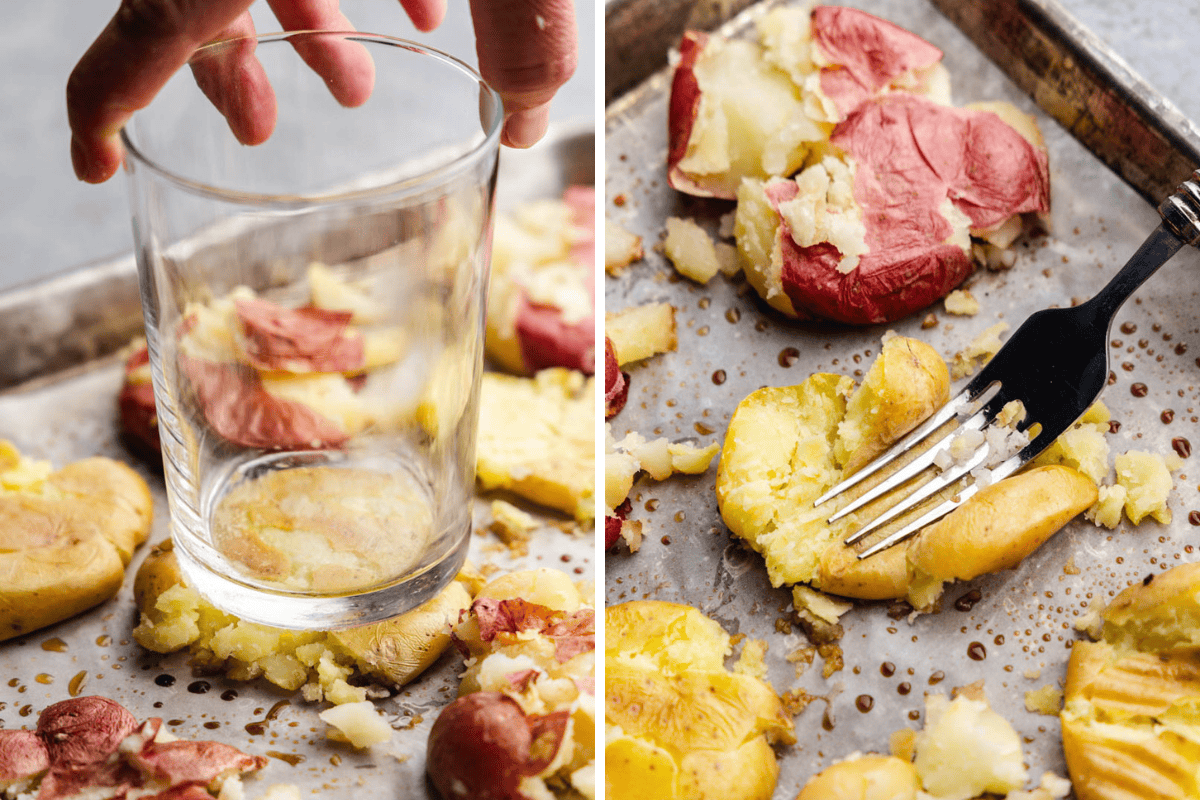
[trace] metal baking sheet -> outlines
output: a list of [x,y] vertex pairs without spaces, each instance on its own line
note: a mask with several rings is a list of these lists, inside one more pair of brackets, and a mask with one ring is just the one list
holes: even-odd
[[[1046,768],[1065,775],[1058,719],[1025,711],[1024,692],[1050,684],[1061,686],[1070,649],[1080,636],[1072,625],[1094,599],[1106,601],[1134,580],[1195,559],[1198,526],[1187,517],[1200,509],[1200,465],[1193,455],[1175,475],[1171,523],[1123,524],[1111,532],[1076,519],[1014,570],[947,587],[940,612],[916,617],[890,616],[888,603],[860,603],[842,618],[844,668],[824,679],[822,657],[804,670],[786,659],[807,641],[791,620],[791,592],[770,587],[760,556],[736,544],[719,516],[714,491],[716,464],[703,476],[634,483],[632,518],[644,521],[646,536],[638,553],[614,552],[606,556],[606,603],[652,598],[696,605],[733,633],[767,641],[770,680],[777,692],[800,691],[822,697],[795,718],[798,744],[779,749],[781,772],[776,798],[791,798],[812,774],[855,751],[886,752],[891,731],[921,725],[925,695],[982,680],[991,703],[1021,732],[1033,784]],[[1002,320],[1014,328],[1036,309],[1089,297],[1098,290],[1160,221],[1136,190],[1041,109],[938,8],[941,0],[863,0],[849,3],[902,25],[944,50],[956,104],[987,99],[1007,100],[1037,117],[1049,147],[1053,210],[1049,234],[1016,246],[1016,265],[1008,272],[974,274],[966,283],[983,307],[975,317],[952,317],[935,303],[936,327],[922,330],[923,312],[889,326],[858,328],[787,320],[760,301],[746,283],[718,276],[703,287],[676,276],[659,248],[667,216],[693,216],[715,234],[731,203],[696,199],[671,191],[665,180],[668,72],[657,73],[608,106],[606,121],[606,217],[643,237],[648,255],[619,278],[605,278],[607,311],[656,300],[676,306],[679,349],[632,366],[629,402],[611,424],[618,439],[628,431],[702,443],[721,442],[731,413],[742,398],[761,386],[794,384],[819,371],[861,377],[880,348],[880,337],[889,329],[927,341],[948,359],[984,329]],[[1167,455],[1178,437],[1200,447],[1200,306],[1197,302],[1200,254],[1188,248],[1143,286],[1115,320],[1110,348],[1114,381],[1102,396],[1121,428],[1108,438],[1114,455],[1134,448]],[[730,21],[724,31],[744,36],[758,6]],[[859,697],[872,697],[870,711],[859,711]],[[1136,382],[1148,387],[1144,398],[1131,393]],[[883,663],[894,664],[895,674],[884,676]]]
[[[76,694],[101,694],[122,703],[140,720],[161,716],[170,732],[181,738],[221,741],[268,758],[269,766],[245,782],[247,797],[258,797],[273,783],[297,784],[303,795],[363,791],[375,796],[437,797],[424,775],[426,738],[439,709],[455,696],[463,658],[452,648],[415,682],[377,703],[395,730],[391,742],[363,752],[327,740],[317,713],[329,705],[309,703],[264,681],[240,682],[213,675],[192,674],[185,652],[164,656],[143,651],[130,637],[138,618],[132,595],[133,575],[151,547],[147,543],[135,555],[122,590],[114,599],[73,619],[0,644],[0,728],[33,727],[42,708]],[[169,533],[162,474],[127,450],[118,439],[116,397],[124,374],[118,350],[141,330],[134,260],[130,258],[87,266],[71,273],[0,295],[0,435],[31,456],[51,459],[56,467],[96,453],[132,464],[150,484],[155,502],[155,522],[149,543],[162,541]],[[569,183],[594,183],[594,130],[590,122],[552,130],[546,141],[527,151],[503,151],[496,204],[503,210],[530,199],[558,196]],[[573,521],[513,500],[538,516],[545,525],[533,533],[527,557],[514,557],[492,534],[474,535],[469,558],[475,565],[492,564],[504,571],[544,566],[565,570],[581,581],[596,582],[594,538],[589,528],[572,535]],[[476,502],[475,517],[478,532],[490,521],[487,495]]]

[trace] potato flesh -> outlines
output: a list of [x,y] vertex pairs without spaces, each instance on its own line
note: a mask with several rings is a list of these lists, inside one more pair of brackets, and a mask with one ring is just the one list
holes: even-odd
[[802,92],[786,75],[766,62],[758,45],[740,40],[722,40],[712,37],[693,67],[701,95],[686,154],[678,165],[679,169],[698,180],[721,196],[732,196],[744,177],[764,178],[774,174],[787,174],[798,169],[808,151],[807,143],[823,139],[826,131],[805,116]]
[[489,373],[484,375],[481,393],[479,435],[477,445],[477,479],[483,490],[503,489],[514,492],[534,502],[572,515],[579,520],[591,519],[594,514],[594,467],[596,455],[594,436],[594,379],[564,368],[551,368],[540,371],[533,379]]
[[605,334],[611,342],[619,365],[621,366],[659,354],[675,350],[677,345],[677,339],[674,307],[665,303],[649,303],[606,314]]

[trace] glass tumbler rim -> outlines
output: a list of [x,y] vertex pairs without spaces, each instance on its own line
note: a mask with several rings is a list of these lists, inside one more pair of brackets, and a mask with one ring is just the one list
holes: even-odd
[[292,39],[319,36],[339,37],[399,48],[433,58],[459,70],[477,81],[484,92],[493,99],[496,111],[488,122],[484,137],[469,150],[442,164],[416,175],[369,188],[310,194],[285,194],[252,192],[222,188],[209,183],[188,178],[147,155],[134,141],[126,125],[118,132],[126,155],[178,188],[191,193],[239,205],[268,205],[285,208],[292,206],[301,207],[394,195],[407,189],[419,190],[467,169],[481,157],[497,147],[504,117],[502,100],[499,95],[470,64],[449,53],[409,39],[382,34],[350,30],[307,30],[258,33],[252,36],[238,36],[207,43],[197,48],[189,58],[189,63],[199,54],[245,40],[254,40],[257,44],[287,42]]

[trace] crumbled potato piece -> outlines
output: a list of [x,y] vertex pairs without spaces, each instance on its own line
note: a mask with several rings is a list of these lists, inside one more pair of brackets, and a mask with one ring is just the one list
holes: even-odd
[[767,666],[765,660],[765,656],[768,649],[768,644],[765,640],[755,639],[750,639],[743,644],[741,652],[732,669],[733,673],[748,675],[763,681],[767,681]]
[[1084,512],[1084,517],[1096,524],[1111,529],[1115,528],[1120,522],[1128,491],[1124,485],[1099,485],[1099,497],[1096,503]]
[[972,375],[982,365],[998,352],[1002,345],[999,336],[1010,328],[1007,323],[1000,322],[984,330],[965,348],[954,355],[950,368],[952,379],[957,380]]
[[1126,488],[1124,511],[1133,524],[1138,525],[1147,515],[1161,523],[1166,524],[1171,521],[1171,512],[1167,505],[1167,498],[1173,486],[1170,471],[1162,456],[1140,451],[1130,451],[1115,458],[1117,485]]
[[986,702],[960,696],[951,701],[939,694],[926,697],[925,727],[916,737],[914,766],[926,791],[943,800],[967,800],[986,792],[1003,794],[1023,786],[1028,776],[1024,765],[1019,735],[1005,719],[990,708]]
[[331,727],[325,733],[330,740],[347,742],[360,750],[389,741],[392,735],[392,730],[385,719],[369,701],[347,703],[335,706],[322,712],[318,716]]
[[1047,684],[1039,689],[1026,691],[1024,698],[1025,707],[1028,711],[1050,716],[1057,716],[1062,707],[1063,691],[1051,684]]
[[628,231],[610,220],[605,219],[605,269],[608,274],[616,276],[622,274],[627,267],[634,262],[642,259],[644,254],[641,237]]
[[700,284],[707,283],[719,270],[720,264],[713,241],[709,234],[693,220],[670,217],[666,220],[667,233],[664,243],[664,252],[679,273]]
[[621,366],[659,354],[676,350],[677,339],[674,307],[666,303],[649,303],[631,307],[617,312],[607,313],[605,319],[605,335],[611,340],[618,362]]
[[720,444],[716,442],[702,448],[686,443],[671,443],[664,436],[650,441],[633,431],[619,441],[614,438],[610,423],[606,423],[605,474],[605,501],[608,515],[627,498],[637,472],[644,471],[656,480],[665,480],[675,473],[700,474],[706,471],[720,450]]
[[969,290],[953,290],[943,299],[946,312],[950,314],[964,316],[972,316],[978,313],[980,309],[979,301],[973,296]]

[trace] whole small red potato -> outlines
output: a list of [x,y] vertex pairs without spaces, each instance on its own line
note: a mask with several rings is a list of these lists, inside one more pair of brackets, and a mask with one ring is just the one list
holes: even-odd
[[427,744],[427,771],[438,792],[448,800],[461,798],[475,800],[535,800],[534,796],[525,792],[522,787],[523,780],[539,775],[553,762],[565,737],[569,715],[567,711],[553,712],[543,716],[526,714],[515,700],[497,692],[477,692],[459,698],[443,709],[432,727]]

